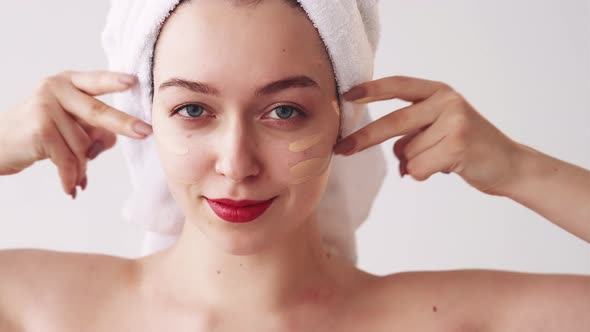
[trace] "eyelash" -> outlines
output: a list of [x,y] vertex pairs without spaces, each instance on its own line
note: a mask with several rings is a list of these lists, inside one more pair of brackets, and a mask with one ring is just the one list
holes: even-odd
[[[198,121],[198,119],[202,118],[202,113],[207,112],[204,107],[198,104],[184,104],[172,110],[169,115],[171,117],[176,116],[180,117],[184,121]],[[189,106],[195,106],[199,107],[204,110],[200,115],[195,117],[180,115],[178,115],[179,112]],[[271,112],[277,109],[282,108],[289,108],[294,110],[296,114],[300,117],[305,117],[308,115],[303,111],[295,106],[289,105],[278,105],[271,110]],[[273,120],[277,120],[280,122],[287,122],[291,123],[297,121],[297,117],[292,117],[285,119],[277,118],[273,118]]]

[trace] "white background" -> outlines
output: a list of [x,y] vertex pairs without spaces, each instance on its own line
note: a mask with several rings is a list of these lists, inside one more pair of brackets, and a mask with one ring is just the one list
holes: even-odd
[[[375,78],[403,75],[443,81],[454,87],[482,114],[511,138],[562,160],[590,168],[590,10],[588,1],[506,1],[401,1],[381,0],[382,37],[377,56]],[[489,196],[475,190],[456,175],[437,174],[424,182],[399,177],[397,161],[390,151],[395,139],[381,144],[388,158],[390,172],[368,220],[358,231],[359,268],[380,275],[402,271],[480,268],[546,273],[590,273],[590,245],[559,228],[535,213],[506,198]],[[120,208],[131,188],[121,151],[116,147],[89,164],[87,189],[74,201],[62,192],[56,169],[50,161],[43,161],[17,175],[0,177],[0,248],[40,248],[54,250],[101,253],[132,258],[140,254],[143,231],[121,219]],[[41,78],[67,69],[78,70],[106,69],[106,61],[100,45],[100,34],[108,7],[108,1],[36,1],[6,1],[0,13],[0,111],[11,109],[27,97]],[[370,112],[377,117],[409,104],[400,100],[374,103]],[[561,199],[557,193],[547,192],[555,199]]]

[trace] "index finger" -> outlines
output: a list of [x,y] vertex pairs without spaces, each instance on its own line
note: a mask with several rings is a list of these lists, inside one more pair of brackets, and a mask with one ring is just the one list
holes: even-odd
[[106,71],[91,71],[87,72],[67,71],[62,74],[68,78],[75,88],[91,96],[97,96],[105,94],[127,90],[137,82],[137,77],[126,73]]
[[137,118],[116,109],[80,91],[70,84],[60,84],[55,87],[55,94],[63,109],[92,126],[104,128],[116,134],[124,135],[133,138],[144,138],[152,133],[152,129],[150,125]]
[[411,102],[419,102],[429,98],[437,91],[445,86],[445,83],[429,80],[404,76],[393,76],[365,82],[355,86],[341,96],[346,100],[356,103],[366,103],[397,98]]
[[348,155],[362,151],[368,148],[381,143],[388,139],[398,136],[408,134],[421,128],[427,127],[437,118],[439,110],[431,105],[429,100],[422,102],[407,106],[386,115],[368,124],[347,136],[334,146],[334,153]]

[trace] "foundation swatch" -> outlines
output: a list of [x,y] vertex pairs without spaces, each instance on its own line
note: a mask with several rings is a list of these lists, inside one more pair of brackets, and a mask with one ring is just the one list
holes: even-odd
[[338,116],[340,116],[340,110],[338,102],[334,100],[333,102],[332,100],[332,105],[333,109]]
[[326,170],[329,165],[331,158],[329,157],[322,157],[320,158],[314,158],[303,161],[295,165],[290,168],[290,184],[299,184],[304,183],[320,176]]
[[322,135],[321,133],[320,133],[305,137],[301,139],[291,143],[289,146],[289,150],[292,152],[300,152],[304,151],[313,146],[317,144],[321,141]]

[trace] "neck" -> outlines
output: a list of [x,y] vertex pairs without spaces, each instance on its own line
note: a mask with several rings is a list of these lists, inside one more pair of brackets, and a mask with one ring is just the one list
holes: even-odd
[[351,269],[339,258],[328,254],[322,244],[317,222],[315,216],[308,219],[284,238],[274,239],[272,245],[253,254],[245,255],[230,254],[216,246],[194,225],[190,221],[186,222],[182,233],[176,244],[152,257],[149,266],[145,264],[153,278],[148,282],[163,289],[167,295],[182,303],[223,309],[223,311],[244,312],[250,308],[254,311],[266,310],[275,312],[301,304],[312,297],[316,299],[319,293],[328,294],[339,284],[338,277],[343,275],[343,268]]

